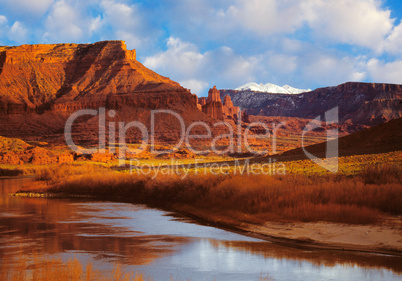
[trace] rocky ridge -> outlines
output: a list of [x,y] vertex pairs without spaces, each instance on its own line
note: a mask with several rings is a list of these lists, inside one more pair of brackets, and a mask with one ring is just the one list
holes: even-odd
[[249,115],[276,116],[281,116],[307,118],[315,118],[322,115],[327,111],[335,107],[339,107],[340,123],[347,127],[360,126],[371,126],[383,123],[392,119],[402,117],[402,85],[390,84],[350,82],[333,87],[320,88],[309,92],[295,95],[273,94],[250,91],[220,90],[221,96],[229,95],[232,99],[234,105],[246,110]]

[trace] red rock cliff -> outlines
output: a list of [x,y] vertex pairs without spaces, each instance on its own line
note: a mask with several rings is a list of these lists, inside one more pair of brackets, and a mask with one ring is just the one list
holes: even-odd
[[[177,83],[150,70],[136,60],[136,51],[127,50],[124,41],[105,41],[92,44],[23,45],[16,47],[0,47],[0,135],[35,140],[42,139],[48,141],[64,141],[64,126],[68,117],[77,110],[87,108],[97,109],[103,107],[116,110],[116,117],[110,117],[106,122],[125,122],[138,121],[145,125],[150,132],[151,125],[151,109],[168,109],[180,115],[187,126],[195,121],[214,121],[197,109],[197,97]],[[181,124],[175,116],[167,114],[159,114],[155,120],[155,139],[161,142],[174,141],[180,138]],[[83,143],[96,143],[99,136],[99,116],[86,116],[73,124],[73,139]],[[142,138],[140,130],[130,129],[127,133],[127,141],[137,141]]]
[[[118,94],[125,94],[147,90],[157,91],[166,90],[173,92],[177,90],[181,93],[184,89],[177,83],[148,69],[136,60],[136,50],[127,50],[124,41],[105,41],[92,44],[64,44],[42,45],[24,45],[16,47],[0,47],[0,112],[12,114],[38,110],[48,109],[52,106],[57,109],[69,108],[64,105],[73,101],[77,104],[82,98],[84,101],[81,107],[85,107],[89,99],[97,105],[105,103],[108,96]],[[189,93],[188,97],[194,105],[195,102]]]

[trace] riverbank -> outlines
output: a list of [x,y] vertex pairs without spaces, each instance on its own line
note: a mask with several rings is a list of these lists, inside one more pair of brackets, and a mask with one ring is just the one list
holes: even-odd
[[386,218],[382,224],[378,225],[355,225],[324,222],[305,223],[301,222],[278,222],[273,221],[260,223],[256,223],[246,218],[231,217],[186,205],[174,205],[175,211],[185,217],[189,217],[201,223],[213,226],[252,237],[262,239],[276,244],[298,248],[309,249],[334,250],[392,255],[398,256],[402,256],[402,222],[401,218],[391,217]]
[[402,200],[401,169],[397,166],[383,165],[362,170],[358,175],[351,177],[347,175],[317,176],[287,175],[283,176],[255,175],[228,175],[224,176],[204,175],[190,175],[184,178],[179,175],[164,176],[129,174],[91,166],[85,168],[81,167],[59,166],[38,175],[39,180],[20,190],[15,195],[33,197],[79,197],[147,204],[159,208],[176,211],[188,217],[219,227],[268,240],[276,243],[307,248],[336,249],[398,255],[402,254]]
[[[356,224],[334,223],[322,221],[318,222],[282,221],[261,221],[249,215],[240,214],[233,216],[226,212],[213,211],[206,209],[199,208],[185,204],[169,204],[157,205],[150,203],[154,207],[158,207],[162,209],[174,212],[176,216],[191,219],[196,222],[204,225],[208,225],[244,235],[268,241],[280,245],[304,249],[335,250],[399,256],[402,257],[402,221],[401,217],[393,217],[391,216],[383,217],[381,223],[377,224]],[[88,195],[75,195],[66,193],[32,192],[27,193],[19,192],[14,196],[31,197],[64,198],[77,198],[109,200],[120,202],[130,202],[127,198],[119,197],[108,198]]]

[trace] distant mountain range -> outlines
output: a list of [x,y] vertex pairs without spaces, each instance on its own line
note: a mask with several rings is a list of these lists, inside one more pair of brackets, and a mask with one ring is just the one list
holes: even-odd
[[274,84],[268,83],[264,85],[263,83],[258,84],[254,82],[250,82],[235,89],[235,90],[240,91],[245,91],[250,90],[248,91],[263,92],[267,93],[286,94],[298,94],[311,91],[311,89],[299,89],[292,87],[288,85],[280,86]]
[[250,115],[275,116],[281,116],[307,118],[315,118],[322,115],[327,111],[338,106],[339,112],[340,123],[346,126],[359,126],[355,129],[361,129],[361,126],[372,126],[386,122],[392,119],[402,117],[402,85],[373,83],[348,82],[334,87],[330,87],[320,88],[312,91],[299,94],[270,93],[257,91],[253,91],[249,89],[241,90],[220,90],[221,98],[227,95],[231,97],[234,105],[239,107],[244,110]]

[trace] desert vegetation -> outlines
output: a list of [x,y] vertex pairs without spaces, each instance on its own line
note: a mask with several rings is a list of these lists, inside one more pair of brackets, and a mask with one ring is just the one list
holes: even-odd
[[240,218],[253,222],[276,221],[292,221],[311,222],[324,221],[340,223],[359,224],[380,223],[385,216],[393,215],[397,216],[402,214],[402,171],[400,166],[391,164],[364,167],[354,176],[341,174],[308,176],[299,174],[291,174],[279,176],[261,175],[227,175],[189,174],[186,178],[179,175],[144,175],[124,173],[109,170],[99,166],[77,166],[63,165],[45,169],[38,173],[39,185],[35,184],[25,188],[18,193],[22,195],[38,191],[60,196],[91,196],[102,198],[146,203],[158,206],[178,209],[185,205],[204,210],[210,210],[226,216]]

